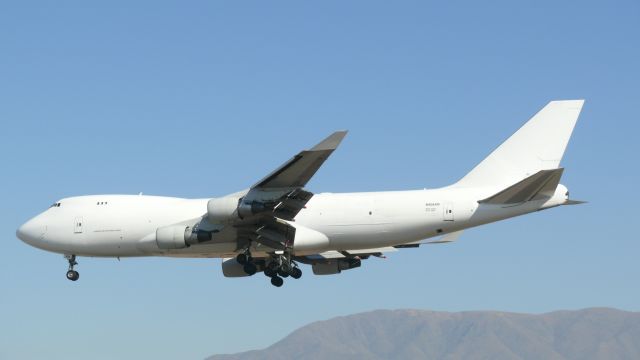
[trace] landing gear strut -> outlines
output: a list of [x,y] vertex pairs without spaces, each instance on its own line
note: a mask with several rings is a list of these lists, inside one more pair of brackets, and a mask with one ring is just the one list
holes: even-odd
[[65,255],[65,258],[68,260],[69,266],[68,270],[66,274],[67,279],[73,281],[77,281],[79,278],[79,274],[78,272],[74,270],[74,266],[79,264],[76,261],[76,256],[74,255]]
[[250,276],[254,275],[257,271],[257,267],[253,260],[253,259],[249,250],[250,249],[244,250],[246,251],[237,255],[236,260],[239,264],[243,265],[243,268],[244,272]]
[[302,272],[296,263],[291,259],[291,255],[287,253],[273,256],[265,268],[264,273],[266,276],[271,278],[271,284],[277,287],[282,287],[284,280],[282,279],[290,276],[295,279],[299,279],[302,275]]
[[249,250],[247,250],[243,253],[238,254],[236,258],[237,262],[241,264],[241,265],[245,265],[247,263],[252,261],[252,258],[250,254]]

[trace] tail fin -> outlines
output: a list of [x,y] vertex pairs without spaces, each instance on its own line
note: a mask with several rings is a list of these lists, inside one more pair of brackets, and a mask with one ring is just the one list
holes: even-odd
[[567,100],[565,101],[553,101],[548,104],[504,142],[470,172],[454,185],[461,187],[499,187],[503,188],[514,184],[542,170],[557,169],[562,158],[568,142],[585,100]]

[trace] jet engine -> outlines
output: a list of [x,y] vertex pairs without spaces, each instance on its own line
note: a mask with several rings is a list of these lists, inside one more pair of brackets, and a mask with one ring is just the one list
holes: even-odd
[[312,270],[315,275],[326,275],[337,274],[344,270],[356,268],[361,266],[361,260],[357,258],[351,258],[347,259],[331,259],[324,263],[317,263],[312,265]]
[[224,258],[222,264],[222,269],[224,277],[241,277],[250,276],[244,270],[244,265],[237,262],[236,258]]
[[222,198],[215,198],[208,201],[207,206],[207,214],[209,222],[216,224],[226,223],[238,219],[240,219],[257,214],[266,210],[265,204],[256,201],[250,202],[245,202],[242,198],[238,199],[237,197],[224,197]]
[[159,227],[156,231],[156,242],[159,249],[180,249],[188,247],[192,245],[212,240],[212,232],[206,231],[198,231],[194,234],[188,225],[170,225],[172,226]]

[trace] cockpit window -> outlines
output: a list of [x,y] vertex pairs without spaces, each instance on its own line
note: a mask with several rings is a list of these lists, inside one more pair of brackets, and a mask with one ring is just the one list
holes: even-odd
[[62,205],[60,204],[62,203],[58,202],[53,204],[49,207],[59,207]]

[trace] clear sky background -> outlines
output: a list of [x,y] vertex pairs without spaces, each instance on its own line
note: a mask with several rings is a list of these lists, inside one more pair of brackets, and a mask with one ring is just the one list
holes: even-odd
[[[453,311],[491,309],[533,313],[598,306],[640,311],[638,218],[639,184],[640,6],[637,1],[519,1],[433,3],[422,1],[289,1],[105,2],[21,2],[0,5],[0,175],[2,259],[0,263],[0,359],[202,358],[212,354],[266,347],[300,326],[318,320],[375,309],[414,308]],[[61,256],[31,248],[14,237],[17,226],[63,197],[100,193],[148,194],[190,197],[210,197],[233,192],[251,185],[298,151],[338,129],[351,130],[346,140],[307,186],[314,193],[433,188],[455,182],[550,100],[585,98],[586,103],[564,159],[564,181],[574,198],[591,201],[588,205],[558,208],[467,231],[456,244],[405,250],[365,262],[361,268],[335,276],[315,277],[307,267],[304,277],[276,290],[263,275],[240,279],[223,278],[218,259],[79,259],[80,282],[65,280],[66,262]]]

